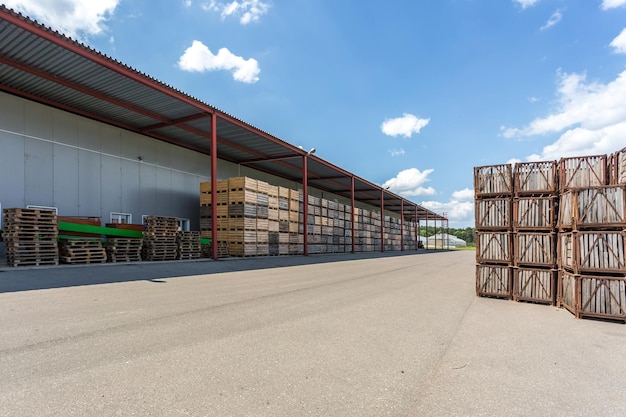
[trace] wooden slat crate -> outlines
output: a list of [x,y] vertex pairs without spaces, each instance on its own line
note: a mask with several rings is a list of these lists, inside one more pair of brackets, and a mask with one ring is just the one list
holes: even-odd
[[519,195],[538,194],[552,194],[558,192],[557,173],[557,161],[544,161],[540,162],[524,162],[515,164],[514,173],[514,184],[515,194]]
[[513,285],[513,299],[516,301],[525,301],[537,303],[554,305],[556,303],[557,289],[557,271],[553,269],[521,268],[515,268],[513,275],[514,284]]
[[560,223],[562,228],[568,227],[580,230],[595,230],[611,228],[626,228],[626,213],[625,186],[606,186],[602,187],[586,188],[563,193],[561,197],[561,206],[559,211]]
[[597,187],[607,185],[608,178],[607,171],[607,155],[596,155],[592,156],[562,158],[559,163],[559,183],[561,191],[571,189]]
[[475,225],[477,230],[509,230],[512,226],[512,198],[492,198],[490,199],[477,199],[475,202],[475,214],[476,220]]
[[626,272],[626,264],[624,248],[624,243],[626,232],[622,231],[579,231],[575,240],[577,260],[577,272],[608,272],[613,273]]
[[519,230],[550,231],[554,229],[556,224],[556,197],[552,196],[546,197],[519,197],[514,199],[513,208],[513,226],[514,230]]
[[626,322],[626,276],[622,275],[616,276],[578,275],[562,270],[559,277],[559,304],[569,310],[578,318],[596,318]]
[[247,177],[233,177],[228,179],[228,187],[229,191],[235,191],[244,189],[256,192],[258,188],[258,180]]
[[513,261],[513,248],[511,240],[511,233],[507,232],[476,232],[476,258],[479,263],[500,264],[505,264],[510,265]]
[[622,185],[626,184],[626,148],[624,148],[611,155],[611,184]]
[[556,234],[552,233],[545,233],[519,232],[514,235],[514,257],[516,266],[540,266],[554,268],[557,266],[556,250]]
[[511,164],[500,164],[502,165],[497,165],[477,167],[474,168],[474,184],[475,196],[478,198],[490,196],[505,196],[513,194],[513,183],[512,168]]
[[482,264],[477,264],[476,269],[476,292],[478,296],[512,299],[512,270],[509,266]]

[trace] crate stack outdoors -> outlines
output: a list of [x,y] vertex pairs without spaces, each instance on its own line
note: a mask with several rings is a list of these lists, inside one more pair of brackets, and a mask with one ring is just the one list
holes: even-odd
[[[217,181],[217,194],[214,206],[210,182],[200,183],[200,233],[203,238],[212,238],[212,210],[216,209],[217,221],[218,255],[235,257],[277,255],[295,255],[304,253],[304,221],[307,226],[306,240],[309,254],[342,253],[351,251],[354,225],[355,252],[379,251],[383,243],[385,250],[401,250],[403,238],[405,250],[417,249],[417,224],[412,222],[402,222],[397,218],[389,216],[381,217],[380,212],[359,208],[352,209],[350,205],[342,204],[336,200],[310,195],[304,197],[302,191],[274,185],[247,177],[237,177]],[[303,218],[305,200],[307,205],[307,219]],[[381,232],[381,222],[384,222],[384,236]]]
[[58,224],[56,212],[48,210],[21,208],[7,208],[2,211],[2,222],[3,228],[2,235],[5,246],[7,265],[12,267],[25,266],[34,266],[55,265],[59,264],[59,257],[57,240],[58,234]]
[[508,299],[513,299],[513,243],[512,239],[513,201],[513,177],[511,164],[502,164],[489,166],[475,167],[474,172],[476,241],[477,246],[476,251],[476,291],[478,296],[485,296]]
[[623,150],[607,158],[606,155],[562,159],[560,167],[561,191],[558,223],[559,231],[559,305],[567,309],[577,317],[602,318],[626,322],[626,265],[624,257],[626,218],[625,185],[623,168],[613,165],[613,160],[623,154]]
[[513,300],[518,301],[527,301],[552,305],[556,304],[557,284],[557,255],[556,214],[558,195],[557,161],[534,162],[516,163],[514,170],[513,231],[513,251],[514,255],[513,282]]
[[178,218],[172,217],[151,215],[145,217],[145,229],[143,233],[142,259],[149,261],[161,261],[176,260],[178,256],[178,245],[177,238],[179,225]]

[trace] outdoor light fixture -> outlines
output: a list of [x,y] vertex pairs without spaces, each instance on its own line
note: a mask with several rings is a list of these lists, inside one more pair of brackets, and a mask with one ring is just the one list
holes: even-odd
[[308,152],[307,155],[310,155],[315,153],[316,151],[316,149],[315,148],[311,148]]

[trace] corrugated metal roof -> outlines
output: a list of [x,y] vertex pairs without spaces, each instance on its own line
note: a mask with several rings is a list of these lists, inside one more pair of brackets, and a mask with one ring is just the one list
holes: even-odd
[[[226,113],[46,27],[0,4],[0,90],[72,112],[207,154],[211,154],[211,115],[216,114],[217,148],[218,158],[244,165],[284,178],[298,182],[302,182],[305,151]],[[355,200],[378,207],[382,204],[386,210],[402,213],[409,219],[445,219],[439,215],[313,155],[307,155],[309,186],[350,199],[353,178]]]

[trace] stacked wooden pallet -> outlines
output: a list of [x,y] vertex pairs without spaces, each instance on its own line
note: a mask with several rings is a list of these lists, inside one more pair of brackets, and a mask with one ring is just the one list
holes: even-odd
[[513,183],[512,166],[508,164],[476,167],[474,171],[475,206],[477,254],[476,283],[476,292],[478,296],[483,296],[512,299],[513,273],[513,246],[512,235]]
[[100,238],[92,238],[79,237],[75,238],[64,238],[59,240],[59,258],[62,263],[71,264],[83,264],[104,263],[107,259],[107,255]]
[[196,259],[200,258],[202,254],[201,249],[200,236],[200,232],[194,231],[179,231],[177,234],[178,254],[177,258],[181,260],[188,259]]
[[14,267],[23,266],[57,265],[59,261],[57,244],[58,228],[57,216],[54,211],[46,210],[18,208],[3,209],[2,219],[3,229],[2,236],[4,241],[7,264]]
[[178,218],[161,216],[147,216],[145,219],[145,230],[143,231],[142,260],[154,261],[176,260],[178,255],[178,245],[177,240],[178,226]]
[[117,262],[136,262],[141,261],[141,256],[143,241],[142,239],[124,238],[106,238],[105,246],[108,262],[116,263]]
[[514,171],[513,242],[514,263],[513,276],[513,299],[517,301],[525,301],[555,305],[557,289],[556,284],[557,259],[556,253],[556,203],[558,196],[557,171],[557,161],[547,161],[545,162],[529,162],[516,164]]

